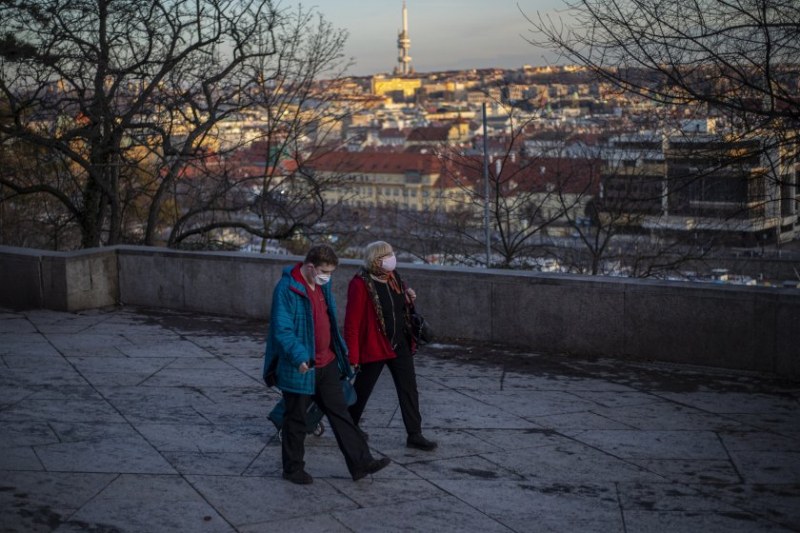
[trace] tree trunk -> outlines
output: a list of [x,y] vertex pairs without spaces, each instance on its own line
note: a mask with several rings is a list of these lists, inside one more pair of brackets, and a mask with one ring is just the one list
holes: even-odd
[[83,206],[82,215],[80,219],[82,240],[81,238],[81,248],[87,248],[98,247],[100,244],[103,207],[103,193],[95,179],[90,176],[83,193]]

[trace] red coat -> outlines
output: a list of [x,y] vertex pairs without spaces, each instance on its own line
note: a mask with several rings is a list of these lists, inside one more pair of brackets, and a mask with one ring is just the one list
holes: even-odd
[[352,365],[362,364],[395,358],[396,356],[386,335],[381,331],[378,321],[377,312],[368,292],[366,283],[357,273],[349,283],[344,326],[344,338],[349,350],[349,360]]

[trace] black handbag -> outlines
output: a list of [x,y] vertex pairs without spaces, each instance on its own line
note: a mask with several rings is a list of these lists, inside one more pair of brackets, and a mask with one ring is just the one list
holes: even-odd
[[399,278],[399,274],[395,273],[403,289],[403,292],[410,317],[411,334],[417,345],[423,345],[432,342],[434,338],[433,332],[430,326],[422,314],[417,311],[413,302],[407,293],[408,289],[407,285]]
[[422,314],[418,312],[413,304],[410,304],[410,313],[412,332],[411,332],[414,339],[417,344],[422,345],[432,342],[434,337],[430,326]]

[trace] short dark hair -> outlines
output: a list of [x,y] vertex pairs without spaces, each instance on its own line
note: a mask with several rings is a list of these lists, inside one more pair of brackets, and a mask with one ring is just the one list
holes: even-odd
[[328,264],[334,266],[338,266],[339,260],[337,255],[333,248],[326,244],[315,244],[308,251],[304,263],[310,263],[317,267],[323,264]]

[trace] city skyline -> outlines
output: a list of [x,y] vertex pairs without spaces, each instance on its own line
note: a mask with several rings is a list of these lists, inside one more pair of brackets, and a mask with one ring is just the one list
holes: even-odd
[[[481,68],[519,68],[525,65],[543,65],[555,62],[554,53],[535,47],[524,39],[530,35],[531,26],[524,16],[536,17],[537,12],[559,16],[556,10],[564,7],[563,0],[502,0],[492,3],[481,0],[407,0],[411,65],[416,72],[424,72]],[[322,0],[315,6],[335,27],[347,30],[349,35],[345,49],[346,56],[353,58],[354,63],[348,72],[353,75],[390,74],[397,65],[397,37],[402,25],[402,0],[383,0],[367,3],[356,0]]]

